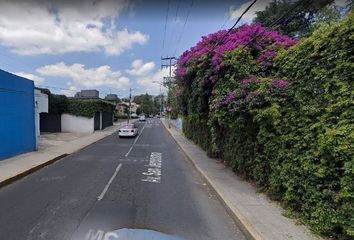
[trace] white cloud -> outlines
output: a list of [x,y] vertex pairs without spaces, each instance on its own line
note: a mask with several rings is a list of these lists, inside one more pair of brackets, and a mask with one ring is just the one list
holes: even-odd
[[48,65],[41,67],[36,70],[39,73],[44,76],[48,76],[66,78],[72,80],[74,86],[81,86],[87,88],[93,88],[103,86],[108,86],[116,88],[121,88],[125,89],[129,85],[130,81],[127,77],[123,76],[120,71],[112,71],[109,66],[105,65],[95,68],[85,68],[85,66],[81,64],[76,63],[71,65],[67,65],[62,62],[52,65]]
[[132,69],[128,70],[125,71],[131,75],[139,76],[143,76],[149,74],[155,68],[155,64],[154,62],[150,62],[144,63],[141,59],[137,59],[132,62]]
[[35,85],[38,85],[44,82],[44,78],[41,77],[33,74],[22,72],[15,72],[14,74],[34,81]]
[[[273,1],[274,0],[263,0],[261,1],[257,1],[250,9],[242,18],[241,22],[246,23],[251,23],[256,14],[257,11],[263,11],[269,3]],[[229,10],[229,16],[230,20],[235,20],[239,18],[246,8],[250,5],[253,0],[248,0],[250,1],[246,2],[239,7],[231,6]],[[346,0],[335,0],[334,3],[338,6],[344,7],[347,5]]]
[[84,52],[103,51],[108,55],[118,55],[131,48],[135,44],[145,44],[148,40],[148,36],[138,31],[132,32],[125,28],[117,30],[115,24],[115,20],[122,10],[129,6],[129,0],[105,0],[97,1],[93,0],[75,1],[65,1],[33,0],[26,1],[14,0],[0,0],[0,44],[9,48],[14,52],[20,55],[59,54],[82,51]]
[[[242,21],[244,23],[250,23],[256,15],[254,14],[258,11],[263,11],[265,8],[272,0],[265,0],[263,1],[257,1],[242,18],[241,22]],[[229,10],[229,16],[230,20],[234,20],[238,19],[245,10],[251,3],[253,1],[249,0],[251,1],[246,2],[239,7],[231,6]]]
[[[145,76],[141,76],[136,78],[136,82],[139,87],[140,91],[140,93],[143,93],[148,92],[149,94],[156,95],[160,94],[160,85],[157,83],[161,83],[161,82],[163,78],[164,77],[169,75],[169,69],[167,68],[163,68],[165,69],[160,69]],[[161,89],[162,93],[166,94],[167,89],[165,87],[161,87]]]
[[346,7],[348,3],[347,2],[346,0],[336,0],[334,1],[335,5],[342,7]]

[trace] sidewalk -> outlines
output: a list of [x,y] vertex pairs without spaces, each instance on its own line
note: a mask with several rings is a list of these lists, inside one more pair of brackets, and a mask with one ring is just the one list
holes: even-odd
[[282,215],[282,210],[277,203],[271,201],[265,196],[257,192],[253,186],[240,178],[228,168],[221,163],[214,159],[209,158],[204,151],[185,137],[182,132],[171,124],[171,128],[168,128],[168,124],[164,119],[160,119],[168,131],[190,160],[199,172],[206,180],[215,191],[230,213],[241,228],[246,236],[250,239],[281,240],[289,239],[296,240],[320,239],[309,232],[304,226],[295,224],[293,220],[287,218]]
[[37,170],[79,150],[103,138],[112,134],[117,131],[123,122],[119,122],[101,131],[96,131],[92,134],[74,134],[70,137],[65,137],[65,133],[58,139],[48,139],[45,135],[41,137],[44,142],[39,146],[39,150],[15,156],[5,160],[0,161],[0,187],[4,186]]

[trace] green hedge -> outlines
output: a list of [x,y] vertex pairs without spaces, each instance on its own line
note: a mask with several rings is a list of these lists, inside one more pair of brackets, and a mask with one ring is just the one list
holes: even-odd
[[100,100],[88,100],[70,99],[68,102],[68,108],[67,113],[78,116],[81,116],[91,118],[94,116],[95,112],[106,112],[113,113],[115,106],[114,104]]
[[280,120],[275,129],[279,136],[274,141],[263,135],[260,140],[275,145],[276,141],[280,141],[275,153],[273,148],[262,152],[261,160],[271,157],[276,169],[269,179],[269,190],[277,194],[288,208],[295,214],[311,225],[314,230],[325,235],[346,239],[354,239],[354,87],[353,83],[354,63],[354,13],[348,19],[338,24],[325,26],[303,41],[298,46],[280,54],[275,61],[274,75],[282,79],[288,80],[291,84],[286,99],[280,111]]
[[338,239],[354,239],[354,88],[353,84],[354,60],[354,13],[340,23],[323,26],[310,37],[301,41],[295,46],[286,51],[280,51],[270,67],[263,71],[252,54],[245,49],[239,48],[223,56],[223,69],[219,73],[214,84],[203,84],[202,80],[211,75],[207,70],[210,56],[206,56],[204,61],[199,61],[193,66],[189,66],[186,79],[196,79],[180,84],[181,92],[180,107],[183,115],[183,130],[186,135],[214,156],[220,157],[239,174],[255,182],[262,190],[281,202],[291,215],[306,223],[317,233]]

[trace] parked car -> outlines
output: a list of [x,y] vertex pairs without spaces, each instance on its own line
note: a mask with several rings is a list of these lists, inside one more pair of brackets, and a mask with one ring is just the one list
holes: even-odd
[[138,135],[138,129],[136,125],[132,123],[129,123],[127,124],[118,130],[118,133],[119,137],[134,137]]
[[145,115],[140,115],[139,117],[139,121],[146,121]]

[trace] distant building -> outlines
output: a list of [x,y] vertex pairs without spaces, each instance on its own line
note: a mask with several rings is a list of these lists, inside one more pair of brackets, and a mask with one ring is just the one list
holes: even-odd
[[108,94],[104,99],[108,101],[111,101],[118,102],[118,96],[115,94]]
[[74,97],[74,98],[85,99],[98,99],[99,97],[99,91],[95,90],[81,90],[81,91],[76,93]]
[[136,117],[137,115],[137,110],[139,107],[139,105],[134,102],[132,102],[131,105],[131,116]]
[[124,115],[128,116],[129,110],[129,106],[130,108],[130,112],[132,117],[137,117],[137,110],[139,107],[139,105],[132,101],[130,105],[129,102],[121,102],[116,105],[116,111],[118,115]]
[[116,112],[117,114],[123,116],[121,115],[127,116],[129,111],[129,102],[128,104],[123,102],[119,102],[121,103],[117,103],[116,108]]

